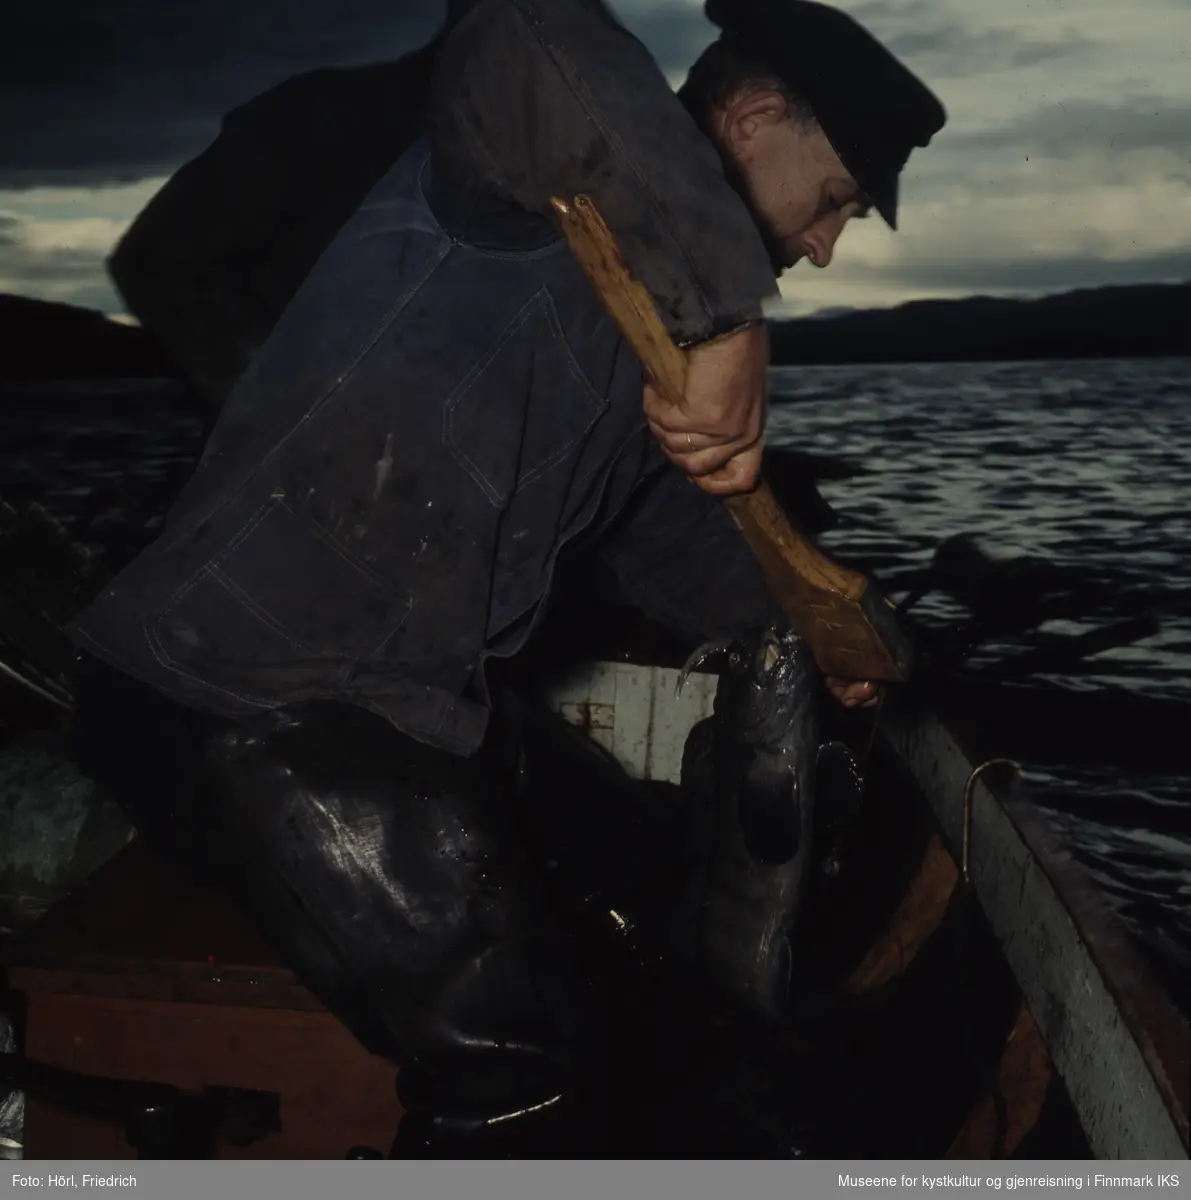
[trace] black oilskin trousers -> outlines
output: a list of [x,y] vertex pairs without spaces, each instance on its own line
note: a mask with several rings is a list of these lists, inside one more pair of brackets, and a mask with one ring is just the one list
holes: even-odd
[[547,750],[559,794],[538,797],[536,811],[515,798],[525,756],[505,725],[478,754],[466,759],[420,744],[360,706],[337,702],[305,702],[237,721],[178,705],[96,659],[79,657],[74,751],[80,766],[120,802],[149,848],[234,900],[308,988],[372,1051],[395,1062],[397,1094],[405,1110],[391,1158],[785,1157],[806,1154],[810,1131],[795,1099],[798,1066],[779,1034],[731,1011],[696,970],[668,956],[647,930],[685,878],[693,816],[680,808],[647,814],[633,796],[617,810],[598,768],[579,750],[572,784],[565,783],[566,750]]
[[205,883],[225,889],[307,985],[369,1049],[399,1064],[397,1090],[406,1112],[393,1153],[397,1157],[557,1157],[599,1155],[604,1141],[607,1006],[582,966],[577,936],[559,922],[524,859],[508,818],[507,765],[481,754],[465,760],[419,744],[360,706],[306,702],[236,723],[180,706],[93,659],[79,661],[75,753],[80,765],[122,804],[145,842]]

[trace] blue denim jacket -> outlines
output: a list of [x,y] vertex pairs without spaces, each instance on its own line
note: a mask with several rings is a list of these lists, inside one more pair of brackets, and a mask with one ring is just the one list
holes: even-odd
[[666,463],[642,419],[642,372],[550,220],[447,177],[420,141],[385,176],[326,251],[229,397],[196,473],[180,495],[158,540],[117,576],[73,628],[78,644],[183,703],[232,717],[315,697],[339,698],[371,708],[419,739],[463,755],[479,746],[489,713],[482,666],[487,656],[516,654],[537,619],[561,547],[578,536],[612,565],[625,597],[687,636],[712,636],[767,617],[771,609],[760,573],[724,508]]
[[169,180],[125,233],[108,264],[130,311],[163,342],[214,413],[337,231],[415,137],[432,132],[438,154],[459,175],[526,208],[549,215],[551,195],[589,193],[615,232],[628,265],[650,290],[673,338],[696,342],[761,314],[763,299],[777,295],[772,264],[746,206],[726,177],[719,156],[683,107],[645,46],[618,24],[601,0],[459,0],[451,6],[459,22],[429,45],[394,62],[305,73],[276,86],[228,114],[215,141]]
[[549,214],[551,196],[589,194],[616,236],[627,265],[649,291],[672,338],[683,345],[702,341],[762,315],[762,302],[779,296],[772,260],[748,207],[727,179],[720,155],[679,101],[648,49],[625,29],[602,0],[463,0],[456,6],[463,15],[440,50],[434,71],[429,121],[437,152],[459,174],[527,209]]

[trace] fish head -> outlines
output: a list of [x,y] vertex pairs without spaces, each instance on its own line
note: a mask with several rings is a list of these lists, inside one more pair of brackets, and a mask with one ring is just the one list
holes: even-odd
[[737,639],[717,649],[722,665],[715,703],[715,714],[724,732],[758,750],[776,751],[790,748],[792,738],[800,742],[815,738],[815,664],[809,645],[794,632],[771,625],[758,634]]

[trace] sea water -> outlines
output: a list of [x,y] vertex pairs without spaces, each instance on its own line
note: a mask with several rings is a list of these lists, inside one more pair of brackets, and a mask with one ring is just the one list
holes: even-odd
[[[874,564],[885,583],[927,563],[939,542],[955,533],[974,533],[994,556],[1035,556],[1052,563],[1096,570],[1111,578],[1120,594],[1158,592],[1159,630],[1151,638],[1092,658],[1080,671],[1078,687],[1109,685],[1169,699],[1191,699],[1191,359],[781,368],[772,371],[770,443],[846,459],[859,470],[853,477],[820,485],[841,520],[823,539],[828,547]],[[127,532],[128,510],[155,491],[164,497],[184,479],[201,446],[202,424],[180,404],[176,388],[152,382],[51,384],[0,388],[0,498],[15,504],[38,499],[97,550]],[[1191,731],[1186,772],[1172,774],[1055,764],[1027,769],[1032,791],[1174,985],[1176,1000],[1191,1008]],[[946,604],[930,596],[923,609],[945,617]],[[1079,632],[1079,622],[1069,622],[1055,632]]]

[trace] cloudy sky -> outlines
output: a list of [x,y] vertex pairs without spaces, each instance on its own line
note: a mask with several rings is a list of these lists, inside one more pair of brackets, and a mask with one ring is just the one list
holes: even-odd
[[[840,0],[937,90],[951,114],[948,126],[928,150],[916,152],[903,179],[899,234],[873,219],[848,229],[833,265],[824,272],[802,264],[782,280],[786,311],[798,313],[833,307],[886,305],[924,296],[1039,293],[1097,284],[1191,279],[1191,8],[1186,0],[1073,0]],[[293,73],[316,66],[365,62],[397,54],[427,38],[439,21],[441,0],[102,0],[28,0],[5,18],[6,37],[0,49],[0,291],[64,300],[119,314],[122,305],[105,278],[103,256],[171,171],[214,138],[221,113]],[[614,8],[655,54],[675,84],[712,34],[697,0],[618,0]]]

